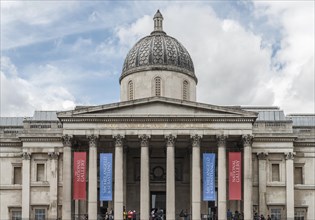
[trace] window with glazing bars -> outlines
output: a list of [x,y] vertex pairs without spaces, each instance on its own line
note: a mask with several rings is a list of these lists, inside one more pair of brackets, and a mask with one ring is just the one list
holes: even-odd
[[155,80],[155,96],[161,96],[161,78],[160,77],[156,77]]
[[131,81],[129,81],[128,86],[128,97],[129,95],[128,100],[133,100],[133,94],[134,93],[133,89],[134,91],[133,86],[133,82]]
[[183,83],[183,100],[188,100],[189,98],[189,94],[188,81],[185,80]]

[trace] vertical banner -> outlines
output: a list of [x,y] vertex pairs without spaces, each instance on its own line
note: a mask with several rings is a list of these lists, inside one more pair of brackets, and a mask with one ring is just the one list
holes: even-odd
[[74,167],[73,186],[73,199],[76,200],[86,200],[86,152],[74,152],[74,159],[73,163]]
[[100,201],[112,201],[112,153],[101,153],[100,156]]
[[215,185],[215,154],[213,153],[204,153],[203,156],[203,201],[214,201],[216,200]]
[[241,194],[242,180],[241,182],[242,177],[241,168],[242,170],[241,161],[241,152],[229,152],[229,200],[241,200]]

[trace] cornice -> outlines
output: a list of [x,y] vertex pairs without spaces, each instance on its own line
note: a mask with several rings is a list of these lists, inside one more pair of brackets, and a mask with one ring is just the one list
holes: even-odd
[[297,138],[293,137],[257,137],[255,136],[254,142],[295,142],[293,141]]
[[22,142],[0,142],[0,147],[22,147]]
[[315,147],[315,142],[294,142],[294,147]]
[[167,117],[155,118],[151,117],[153,118],[145,117],[147,118],[133,117],[123,117],[103,118],[81,117],[76,118],[70,117],[66,117],[68,118],[60,118],[61,122],[66,123],[137,123],[141,122],[148,123],[165,122],[174,123],[172,122],[179,123],[186,123],[190,122],[201,123],[209,122],[228,123],[252,123],[256,120],[255,119],[254,117],[243,118],[245,117],[240,118],[234,117],[217,117],[215,118],[211,117],[205,118],[207,117],[201,117],[195,118],[197,117],[188,118],[190,117],[174,118]]
[[60,142],[62,141],[61,136],[59,137],[20,137],[21,141],[24,142]]
[[155,96],[155,97],[142,98],[129,101],[120,102],[107,104],[103,105],[93,106],[86,106],[75,110],[58,112],[56,116],[60,119],[63,118],[67,118],[75,116],[75,115],[80,116],[91,113],[94,114],[98,114],[102,111],[117,109],[127,107],[133,107],[139,105],[147,104],[152,103],[159,103],[172,104],[176,105],[189,107],[193,108],[202,109],[224,113],[229,113],[237,115],[241,117],[250,117],[256,119],[259,113],[244,110],[239,107],[241,106],[219,106],[196,102],[177,99],[165,97],[159,97]]

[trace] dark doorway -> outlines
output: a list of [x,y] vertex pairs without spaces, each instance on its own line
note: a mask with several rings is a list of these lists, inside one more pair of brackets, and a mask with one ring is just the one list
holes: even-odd
[[165,213],[166,207],[166,192],[161,192],[161,191],[159,192],[151,192],[151,209],[155,209],[153,208],[159,209],[159,208],[164,210],[164,214]]

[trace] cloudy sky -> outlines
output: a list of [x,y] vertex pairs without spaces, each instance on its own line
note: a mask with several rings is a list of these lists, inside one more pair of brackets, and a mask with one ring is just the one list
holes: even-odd
[[85,1],[1,1],[1,116],[32,116],[34,110],[66,110],[78,105],[96,105],[110,103],[119,101],[119,80],[125,56],[131,47],[141,38],[149,34],[153,29],[153,16],[158,8],[164,16],[164,29],[168,35],[175,37],[186,47],[192,57],[199,82],[197,86],[197,101],[218,105],[277,105],[287,113],[314,113],[314,1],[158,1]]

